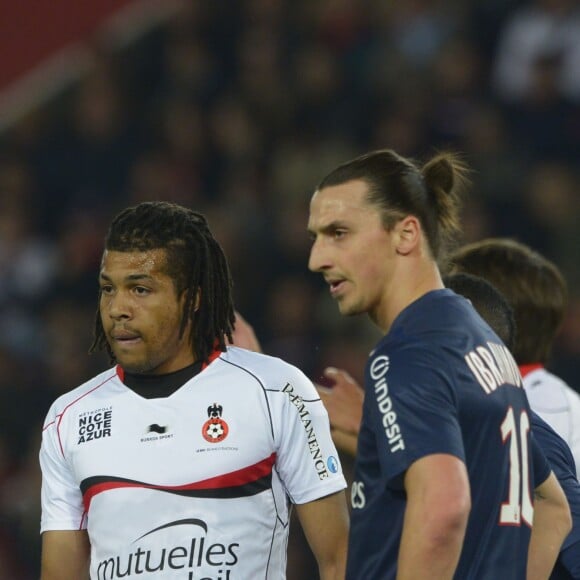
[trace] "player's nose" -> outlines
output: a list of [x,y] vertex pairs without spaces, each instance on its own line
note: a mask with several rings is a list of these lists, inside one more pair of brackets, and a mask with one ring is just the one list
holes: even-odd
[[123,292],[117,292],[108,298],[105,308],[106,308],[106,313],[110,318],[115,320],[125,318],[129,318],[131,309],[130,306],[130,302]]
[[317,237],[314,241],[311,247],[308,264],[309,269],[314,272],[321,272],[331,266],[329,253],[321,239]]

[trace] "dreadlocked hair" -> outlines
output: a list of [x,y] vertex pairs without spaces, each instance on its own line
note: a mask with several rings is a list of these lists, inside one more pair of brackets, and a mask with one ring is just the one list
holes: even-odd
[[[216,349],[226,351],[226,337],[231,342],[235,317],[232,290],[233,285],[226,258],[222,249],[211,233],[206,219],[202,214],[173,203],[156,201],[142,203],[124,210],[115,217],[111,224],[105,240],[105,249],[110,251],[127,252],[144,252],[162,248],[166,253],[166,273],[173,281],[178,296],[187,291],[180,327],[181,337],[189,321],[192,322],[190,336],[194,357],[207,363],[212,352]],[[115,359],[104,332],[99,309],[97,306],[94,333],[94,340],[89,352],[106,350],[113,363]],[[196,309],[196,300],[200,293],[199,308]]]

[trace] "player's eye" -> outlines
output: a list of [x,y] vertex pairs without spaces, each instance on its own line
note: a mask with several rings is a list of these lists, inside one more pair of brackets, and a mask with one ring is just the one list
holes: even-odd
[[133,288],[133,292],[139,296],[145,296],[149,294],[150,294],[150,289],[147,288],[142,286],[136,286]]

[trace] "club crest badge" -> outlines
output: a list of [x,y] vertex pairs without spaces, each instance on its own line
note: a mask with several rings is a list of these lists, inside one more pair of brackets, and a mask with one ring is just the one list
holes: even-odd
[[228,424],[221,418],[223,407],[215,402],[212,406],[208,407],[207,411],[209,419],[203,424],[202,430],[202,434],[205,440],[211,443],[217,443],[222,441],[227,437],[229,430]]

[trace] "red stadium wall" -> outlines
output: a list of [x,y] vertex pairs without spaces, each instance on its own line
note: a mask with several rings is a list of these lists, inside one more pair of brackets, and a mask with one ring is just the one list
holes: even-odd
[[81,0],[0,0],[0,129],[4,128],[35,106],[54,95],[60,88],[80,74],[84,65],[82,47],[84,42],[91,40],[107,29],[114,29],[115,42],[122,43],[122,35],[134,36],[136,29],[145,29],[174,13],[181,3],[181,0]]
[[23,75],[39,65],[53,54],[94,34],[101,24],[112,15],[135,0],[57,0],[30,0],[20,1],[3,0],[0,4],[1,19],[0,30],[0,90],[4,89]]

